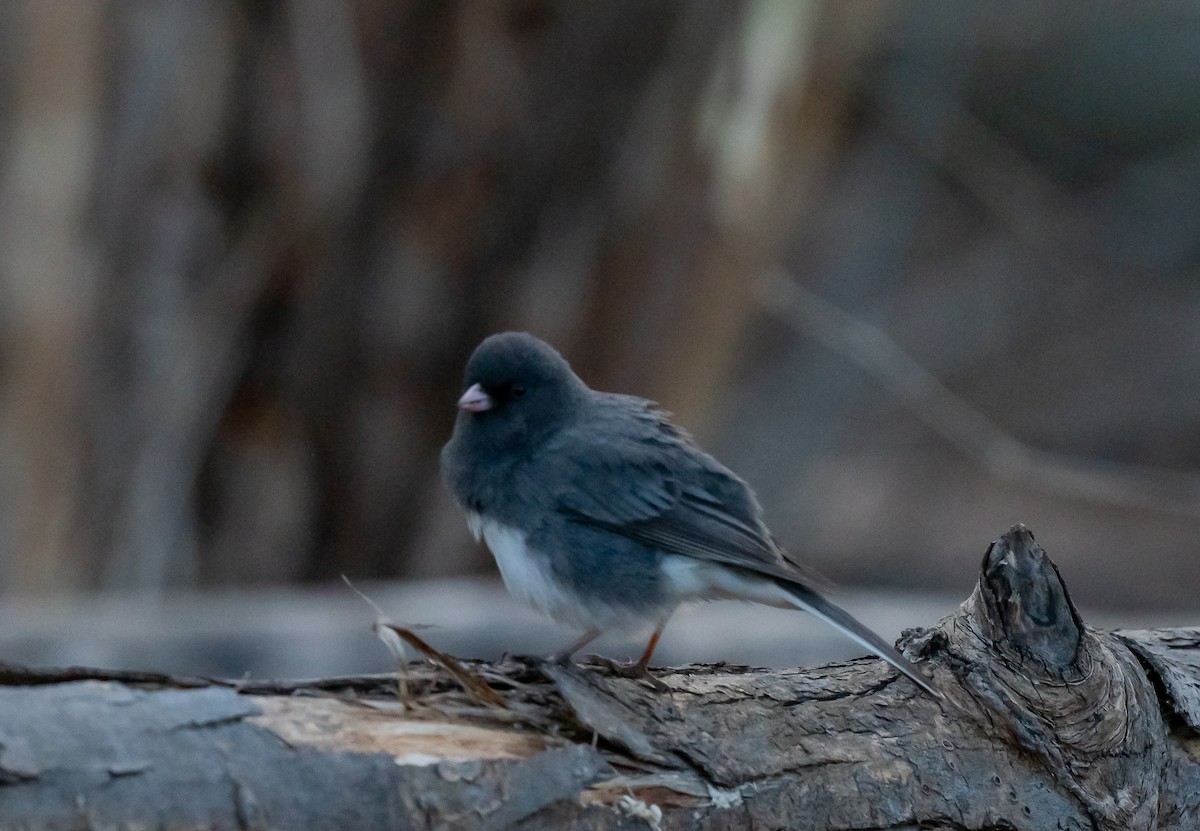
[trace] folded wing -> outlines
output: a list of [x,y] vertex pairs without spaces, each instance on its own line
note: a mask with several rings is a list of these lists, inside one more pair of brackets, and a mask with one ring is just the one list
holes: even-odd
[[562,435],[546,450],[556,455],[555,471],[564,480],[555,484],[555,508],[577,522],[593,524],[667,552],[737,567],[766,576],[818,586],[822,581],[786,556],[762,522],[760,506],[747,484],[695,445],[688,435],[667,421],[665,415],[646,400],[606,394],[587,430],[575,428]]

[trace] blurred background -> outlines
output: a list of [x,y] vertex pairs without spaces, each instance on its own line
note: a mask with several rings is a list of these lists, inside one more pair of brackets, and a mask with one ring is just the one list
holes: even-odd
[[[309,674],[389,669],[389,657],[368,631],[375,613],[338,580],[349,575],[395,620],[438,625],[428,640],[465,656],[550,650],[575,635],[511,604],[438,480],[438,450],[451,431],[464,361],[485,334],[518,327],[551,340],[591,386],[654,397],[757,490],[777,538],[843,587],[842,603],[885,634],[934,622],[970,592],[986,544],[1019,520],[1038,533],[1090,622],[1144,626],[1200,622],[1200,7],[1193,3],[882,0],[161,0],[13,0],[0,5],[0,661],[101,664],[224,674]],[[667,629],[661,659],[789,664],[856,654],[857,648],[798,615],[724,604],[693,610]],[[608,644],[614,658],[637,653],[637,645]]]

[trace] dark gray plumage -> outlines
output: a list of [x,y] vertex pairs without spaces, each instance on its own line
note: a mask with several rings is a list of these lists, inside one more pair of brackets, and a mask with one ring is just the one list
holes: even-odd
[[442,451],[443,478],[466,512],[473,532],[491,548],[509,591],[558,620],[588,632],[561,656],[567,656],[602,631],[657,627],[637,668],[643,672],[667,618],[679,604],[690,600],[730,598],[805,609],[832,624],[887,661],[930,694],[939,695],[920,674],[886,642],[814,590],[815,579],[781,549],[763,523],[760,506],[747,484],[701,449],[653,403],[639,398],[590,390],[573,372],[567,362],[546,343],[528,334],[509,332],[486,338],[469,360],[453,436]]

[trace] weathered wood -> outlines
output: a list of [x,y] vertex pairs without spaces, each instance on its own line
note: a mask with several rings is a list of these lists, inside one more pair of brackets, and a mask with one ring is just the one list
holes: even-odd
[[400,701],[394,675],[288,683],[204,681],[147,674],[5,669],[0,682],[0,827],[434,828],[893,829],[1195,829],[1200,818],[1200,630],[1105,633],[1084,626],[1054,566],[1020,525],[988,548],[977,589],[959,609],[931,629],[907,633],[902,646],[925,666],[947,699],[937,703],[875,659],[779,672],[724,665],[698,665],[659,671],[670,693],[588,667],[554,665],[531,659],[466,665],[503,697],[504,707],[481,705],[435,664],[411,664],[403,670],[409,698]]

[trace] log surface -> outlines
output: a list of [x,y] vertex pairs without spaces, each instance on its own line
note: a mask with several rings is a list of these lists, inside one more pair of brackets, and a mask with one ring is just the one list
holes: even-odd
[[[988,549],[977,588],[958,610],[931,628],[907,633],[901,644],[946,695],[939,703],[875,659],[786,671],[706,664],[657,671],[669,693],[587,666],[563,666],[526,658],[448,668],[433,662],[410,664],[399,674],[286,683],[213,681],[134,673],[6,668],[0,671],[0,826],[27,828],[400,828],[919,829],[1193,829],[1200,826],[1200,629],[1100,633],[1083,625],[1054,566],[1025,529],[1018,526]],[[460,685],[462,668],[497,695]]]

